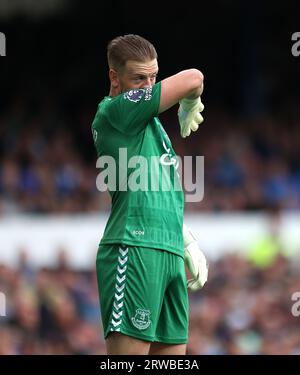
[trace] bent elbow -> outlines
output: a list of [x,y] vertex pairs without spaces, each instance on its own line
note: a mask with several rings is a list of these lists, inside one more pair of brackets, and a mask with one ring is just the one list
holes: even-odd
[[201,71],[197,69],[191,69],[191,77],[190,81],[192,86],[191,89],[191,90],[195,90],[199,89],[202,85],[204,80],[204,77]]

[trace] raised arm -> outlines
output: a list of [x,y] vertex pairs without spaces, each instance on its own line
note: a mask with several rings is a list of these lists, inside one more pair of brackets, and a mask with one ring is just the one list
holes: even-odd
[[180,127],[181,136],[184,138],[190,135],[191,131],[196,131],[204,119],[200,113],[204,110],[204,105],[202,104],[200,96],[203,91],[203,75],[198,69],[188,69],[169,77],[162,81],[161,86],[161,93],[159,113],[161,113],[173,106],[174,104],[178,103],[180,104],[178,112],[178,116]]
[[161,113],[165,111],[177,103],[183,98],[194,99],[198,98],[202,94],[203,88],[203,74],[199,70],[195,69],[189,69],[180,72],[163,80],[161,83],[161,95],[159,113]]

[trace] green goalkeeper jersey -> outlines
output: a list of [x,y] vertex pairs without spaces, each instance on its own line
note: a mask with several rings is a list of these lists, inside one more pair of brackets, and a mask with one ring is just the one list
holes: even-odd
[[182,227],[184,203],[184,196],[177,168],[179,163],[170,141],[158,118],[161,89],[160,81],[151,88],[141,89],[134,89],[114,97],[107,96],[99,103],[97,112],[92,125],[93,136],[99,162],[102,157],[102,169],[98,177],[102,176],[107,184],[112,202],[111,212],[100,244],[110,244],[119,243],[136,246],[166,250],[183,257],[183,248]]

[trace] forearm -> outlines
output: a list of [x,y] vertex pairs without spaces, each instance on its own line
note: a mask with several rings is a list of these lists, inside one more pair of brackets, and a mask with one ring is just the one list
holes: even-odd
[[202,89],[203,79],[204,79],[203,75],[199,70],[195,69],[189,69],[178,73],[172,76],[165,79],[161,82],[161,93],[159,113],[163,112],[184,98],[189,98],[194,99],[200,96]]
[[202,81],[201,85],[193,90],[189,95],[184,98],[188,99],[196,99],[202,95],[204,88],[204,86],[203,81]]

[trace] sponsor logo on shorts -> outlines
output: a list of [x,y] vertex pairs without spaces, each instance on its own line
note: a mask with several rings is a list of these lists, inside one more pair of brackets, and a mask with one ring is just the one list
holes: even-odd
[[136,312],[135,316],[131,318],[133,324],[136,328],[140,330],[144,330],[148,328],[149,327],[151,323],[150,316],[150,311],[148,310],[140,309],[140,308],[136,310]]

